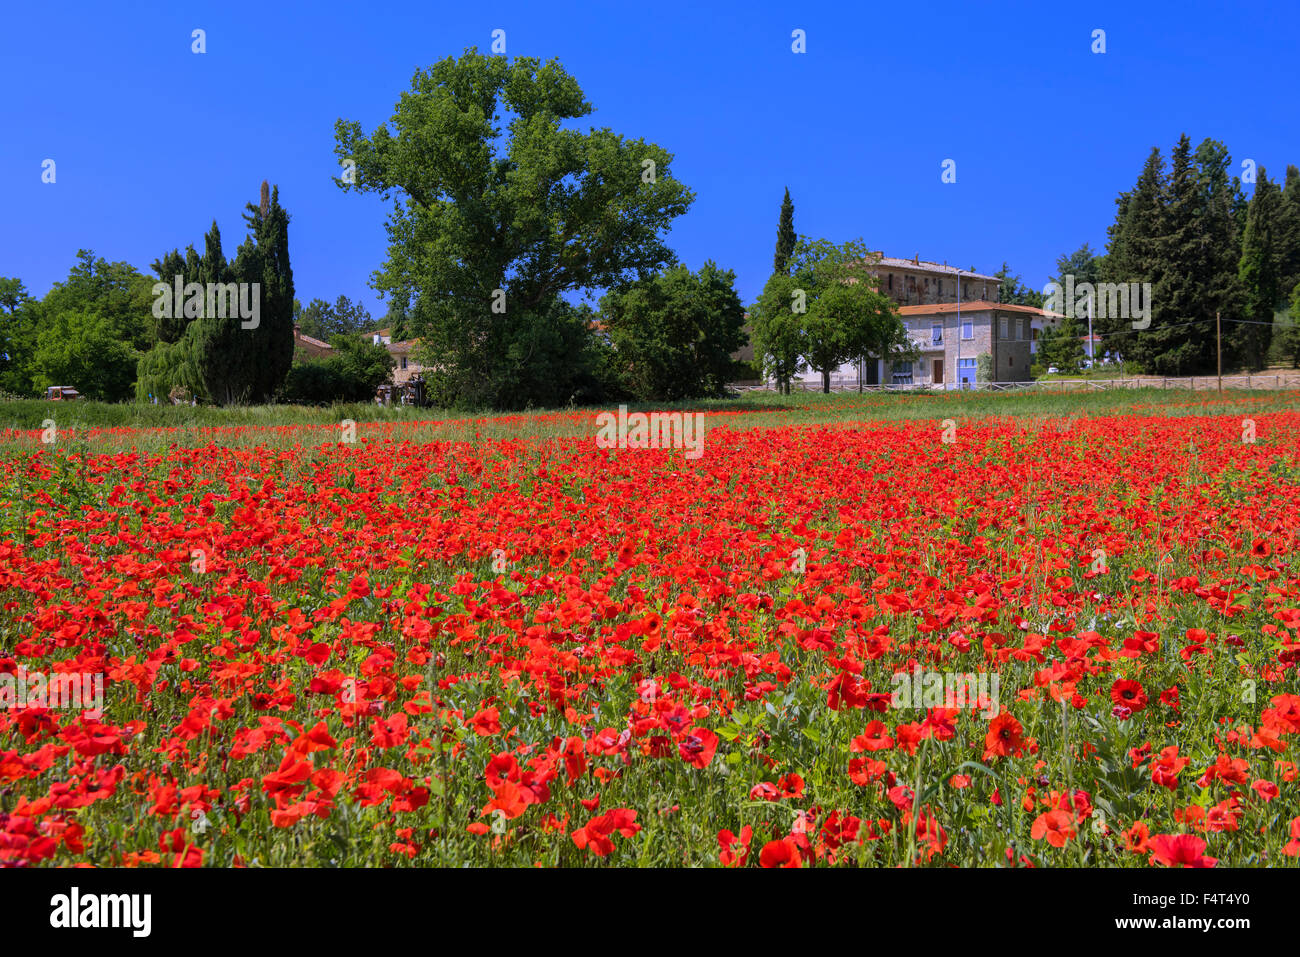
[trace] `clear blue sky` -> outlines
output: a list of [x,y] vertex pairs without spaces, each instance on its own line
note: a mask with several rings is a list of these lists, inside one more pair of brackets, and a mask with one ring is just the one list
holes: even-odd
[[[346,3],[320,0],[312,3],[11,3],[0,26],[0,182],[0,275],[19,276],[37,296],[66,275],[80,246],[144,270],[165,250],[196,244],[215,217],[230,254],[245,235],[239,213],[269,178],[291,216],[290,247],[298,299],[360,297],[376,315],[384,309],[367,280],[385,258],[384,206],[378,196],[347,194],[334,187],[333,124],[339,117],[358,120],[367,132],[388,118],[415,70],[474,45],[488,53],[493,29],[505,29],[508,54],[559,58],[597,110],[582,123],[652,140],[675,154],[674,174],[698,194],[695,204],[670,232],[669,243],[692,269],[710,257],[735,272],[742,299],[751,303],[769,274],[783,187],[792,190],[796,231],[839,241],[862,236],[872,248],[994,272],[1003,261],[1040,289],[1059,255],[1087,240],[1101,250],[1117,192],[1131,187],[1151,146],[1169,151],[1180,133],[1223,140],[1237,165],[1248,156],[1280,178],[1288,162],[1300,165],[1296,62],[1300,3],[1221,3],[775,3]],[[207,54],[190,52],[194,28],[206,30]],[[791,52],[791,31],[806,30],[807,53]],[[44,159],[56,160],[57,183],[40,182]],[[1093,29],[1106,30],[1106,53],[1091,53]],[[957,162],[957,183],[941,183],[941,163]]]

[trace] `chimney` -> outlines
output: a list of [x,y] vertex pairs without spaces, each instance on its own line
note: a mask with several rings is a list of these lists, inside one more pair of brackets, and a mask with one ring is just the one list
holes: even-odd
[[914,254],[914,264],[919,265],[919,253],[915,253],[917,254]]

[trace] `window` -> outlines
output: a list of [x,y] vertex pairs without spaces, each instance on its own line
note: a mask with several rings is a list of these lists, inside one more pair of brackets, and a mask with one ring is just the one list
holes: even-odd
[[973,322],[967,321],[962,322],[962,329],[961,338],[964,340],[970,340],[974,338],[973,333]]
[[407,357],[402,357],[401,362],[401,370],[407,370]]
[[933,345],[938,345],[942,344],[942,338],[943,324],[936,322],[931,324],[931,341]]
[[892,378],[894,383],[899,384],[909,384],[913,383],[912,362],[897,362],[892,364]]
[[894,278],[892,274],[888,274],[888,289],[893,292],[894,284]]
[[977,377],[977,360],[974,358],[962,358],[958,360],[958,379],[959,383],[973,382]]
[[1001,332],[1000,337],[1002,340],[1006,340],[1010,338],[1009,329],[1009,319],[1006,317],[1001,317]]

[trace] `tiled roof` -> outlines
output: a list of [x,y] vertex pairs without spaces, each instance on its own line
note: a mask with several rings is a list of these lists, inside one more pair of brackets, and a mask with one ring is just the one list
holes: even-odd
[[318,339],[298,333],[296,337],[299,342],[322,349],[333,349],[331,345]]
[[886,268],[900,270],[910,270],[916,272],[924,272],[955,276],[959,275],[963,278],[986,280],[1001,282],[999,277],[982,274],[939,263],[915,259],[910,260],[893,257],[880,256],[878,261],[872,260],[866,264],[871,268]]
[[954,314],[960,310],[972,312],[988,311],[1013,313],[1052,317],[1060,315],[1035,307],[1013,304],[1002,304],[984,300],[972,300],[959,303],[942,303],[901,306],[898,311],[903,316]]

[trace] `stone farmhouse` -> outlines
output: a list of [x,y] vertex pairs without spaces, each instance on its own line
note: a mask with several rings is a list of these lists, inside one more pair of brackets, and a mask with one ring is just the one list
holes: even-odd
[[329,344],[321,340],[302,334],[298,325],[295,323],[293,332],[294,338],[294,361],[308,361],[325,357],[332,353],[333,349]]
[[[395,362],[392,378],[393,383],[398,386],[406,384],[414,375],[425,371],[425,367],[414,360],[414,352],[419,340],[407,340],[392,342],[391,329],[385,328],[371,334],[373,344],[383,345],[393,357]],[[294,325],[295,361],[319,359],[330,355],[334,349],[329,344],[318,339],[302,334],[299,327]]]
[[[1028,382],[1037,340],[1045,319],[1056,315],[1034,307],[1000,303],[1000,279],[936,262],[888,257],[881,250],[863,268],[878,280],[880,291],[894,300],[921,358],[908,362],[893,362],[882,357],[847,363],[833,373],[832,380],[861,382],[865,385],[926,386],[936,388],[966,388],[978,382]],[[797,381],[820,386],[821,374],[807,369]]]
[[414,376],[424,372],[427,368],[415,361],[414,352],[420,340],[404,340],[393,342],[391,336],[391,328],[384,328],[372,334],[372,341],[377,345],[384,345],[395,360],[395,366],[393,372],[393,383],[397,386],[403,386]]

